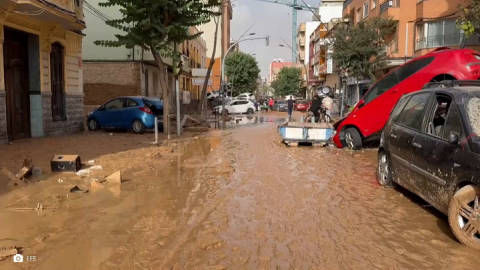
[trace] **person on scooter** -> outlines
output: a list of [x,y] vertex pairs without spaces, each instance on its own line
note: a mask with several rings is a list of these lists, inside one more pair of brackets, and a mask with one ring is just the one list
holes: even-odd
[[320,117],[319,110],[322,103],[322,101],[318,95],[315,95],[313,98],[312,103],[309,109],[309,111],[313,113],[315,118],[315,122],[319,122],[318,121]]

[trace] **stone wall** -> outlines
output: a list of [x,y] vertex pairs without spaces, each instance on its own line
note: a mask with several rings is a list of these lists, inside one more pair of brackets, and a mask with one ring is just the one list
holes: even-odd
[[100,62],[84,62],[83,67],[83,77],[85,100],[84,98],[85,105],[100,105],[115,97],[122,96],[132,96],[141,95],[141,82],[140,71],[141,73],[140,63],[128,62],[110,62],[106,63]]
[[50,93],[42,93],[42,98],[44,129],[46,136],[53,135],[58,135],[76,132],[84,130],[84,118],[83,105],[84,99],[83,95],[66,95],[66,109],[67,121],[53,121],[52,118],[51,100],[52,94]]
[[6,95],[5,91],[0,91],[0,144],[7,143],[8,139],[7,129],[6,110]]

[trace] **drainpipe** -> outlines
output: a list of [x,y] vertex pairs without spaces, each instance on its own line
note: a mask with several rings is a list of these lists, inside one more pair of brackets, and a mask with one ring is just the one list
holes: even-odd
[[407,62],[408,48],[408,36],[409,32],[408,25],[409,27],[409,22],[406,22],[406,30],[405,45],[405,63]]

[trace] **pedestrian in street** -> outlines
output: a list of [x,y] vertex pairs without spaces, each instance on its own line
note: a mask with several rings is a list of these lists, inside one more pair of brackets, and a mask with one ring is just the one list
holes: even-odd
[[269,103],[269,110],[272,111],[273,111],[273,108],[274,102],[273,98],[270,98]]
[[293,112],[294,100],[293,101],[292,97],[291,95],[287,101],[288,112],[289,120],[290,121],[291,121],[292,113]]
[[331,118],[331,111],[333,107],[333,99],[327,95],[323,98],[322,102],[322,106],[326,109],[326,114],[330,116]]

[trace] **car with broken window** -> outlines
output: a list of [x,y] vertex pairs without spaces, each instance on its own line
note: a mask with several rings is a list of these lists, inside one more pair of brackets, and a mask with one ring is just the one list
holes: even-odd
[[336,146],[340,148],[347,147],[353,150],[360,150],[364,143],[378,142],[382,130],[387,122],[390,112],[401,96],[421,89],[426,83],[433,82],[439,82],[453,80],[475,80],[480,79],[480,53],[474,50],[468,49],[452,49],[445,47],[440,47],[429,53],[411,60],[390,72],[373,84],[370,88],[354,107],[351,113],[334,124],[336,131],[333,140]]
[[425,89],[402,96],[391,113],[388,121],[381,135],[380,146],[378,152],[378,166],[377,177],[379,184],[386,187],[398,184],[418,195],[440,211],[448,215],[449,224],[454,234],[461,243],[480,250],[480,81],[452,81],[439,87],[433,83],[427,84]]

